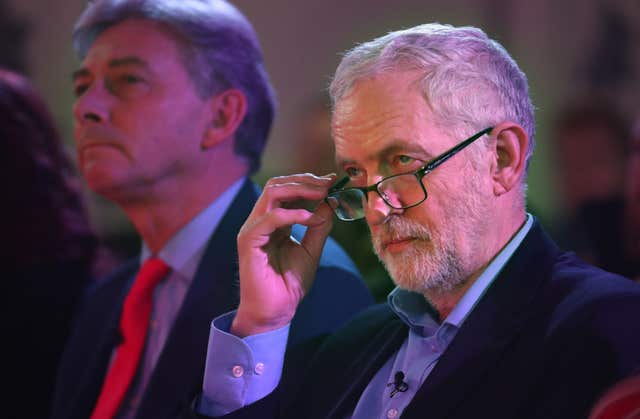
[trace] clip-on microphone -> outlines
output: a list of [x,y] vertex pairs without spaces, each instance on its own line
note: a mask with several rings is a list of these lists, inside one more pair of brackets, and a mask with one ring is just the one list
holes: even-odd
[[405,374],[401,371],[395,372],[394,380],[392,383],[388,383],[387,386],[388,387],[393,385],[394,387],[390,394],[391,399],[396,393],[401,392],[406,392],[408,389],[408,383],[404,382]]

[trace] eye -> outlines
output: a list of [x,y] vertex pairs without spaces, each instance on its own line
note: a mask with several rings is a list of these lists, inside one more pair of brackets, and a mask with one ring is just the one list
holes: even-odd
[[362,171],[359,169],[355,167],[347,167],[344,169],[347,176],[348,176],[352,179],[356,178],[362,175]]
[[126,84],[136,84],[142,82],[143,80],[142,78],[132,74],[124,74],[119,77],[119,81],[120,81]]
[[74,96],[79,97],[83,94],[88,90],[89,84],[87,83],[76,83],[73,88]]
[[113,77],[108,77],[106,81],[108,88],[116,95],[123,98],[134,98],[147,92],[150,87],[145,78],[133,73],[122,73],[113,75]]
[[410,165],[416,161],[416,159],[406,155],[400,155],[396,157],[396,159],[399,165]]

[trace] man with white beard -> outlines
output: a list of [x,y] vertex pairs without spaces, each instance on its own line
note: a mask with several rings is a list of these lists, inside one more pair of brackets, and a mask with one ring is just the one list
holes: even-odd
[[[640,288],[627,279],[604,272],[557,248],[525,206],[526,174],[534,143],[534,118],[526,77],[504,48],[476,28],[429,24],[395,32],[358,46],[345,55],[330,86],[334,107],[332,126],[337,162],[347,179],[338,181],[337,175],[318,176],[301,174],[270,179],[238,236],[241,300],[238,310],[214,320],[202,395],[196,404],[198,414],[236,418],[518,418],[583,418],[602,391],[640,366]],[[332,211],[343,221],[366,218],[375,250],[398,286],[390,295],[388,303],[368,310],[326,340],[314,356],[297,395],[277,390],[279,360],[267,348],[287,337],[288,324],[310,283],[323,243],[332,226]],[[301,199],[322,201],[314,211],[292,207],[291,202]],[[293,224],[307,225],[306,235],[300,243],[289,236]]]

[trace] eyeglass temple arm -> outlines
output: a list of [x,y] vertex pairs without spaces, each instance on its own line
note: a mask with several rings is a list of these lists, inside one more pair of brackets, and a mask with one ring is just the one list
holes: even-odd
[[[343,188],[350,180],[350,176],[345,176],[328,189],[328,195],[343,190]],[[364,187],[360,187],[346,188],[349,189],[358,189],[362,191],[365,195],[369,192],[377,190],[377,183],[369,186]]]
[[477,133],[440,155],[430,162],[421,170],[419,174],[423,175],[433,170],[445,161],[452,157],[464,148],[479,138],[486,134],[490,133],[494,127],[489,127]]
[[[431,171],[477,139],[492,131],[494,127],[489,127],[479,132],[437,157],[422,168],[418,174],[421,176]],[[328,194],[341,190],[350,180],[349,176],[345,176],[328,189]],[[369,192],[373,191],[377,191],[377,184],[364,187],[356,187],[353,189],[360,189],[365,195]]]
[[328,189],[328,194],[330,194],[337,191],[341,189],[348,183],[350,179],[349,176],[345,176],[339,180],[332,186]]

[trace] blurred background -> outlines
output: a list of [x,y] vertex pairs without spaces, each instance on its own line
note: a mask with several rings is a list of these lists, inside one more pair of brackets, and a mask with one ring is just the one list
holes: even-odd
[[[640,114],[640,3],[636,0],[436,0],[325,0],[320,2],[285,0],[235,0],[236,4],[253,23],[261,40],[272,81],[278,94],[279,112],[264,159],[263,168],[254,179],[262,184],[268,177],[299,171],[330,172],[333,166],[326,88],[342,52],[356,44],[390,31],[431,21],[480,27],[504,45],[528,76],[533,100],[537,110],[537,146],[530,169],[528,197],[530,211],[537,215],[562,245],[577,249],[586,258],[603,265],[627,262],[614,260],[605,261],[593,242],[609,249],[608,259],[616,259],[616,251],[607,240],[620,241],[613,233],[624,227],[606,224],[619,216],[621,196],[623,192],[631,122]],[[72,90],[70,75],[78,64],[70,46],[71,27],[87,0],[0,0],[0,65],[26,74],[35,84],[51,109],[72,157]],[[123,257],[137,253],[138,245],[126,218],[111,204],[85,189],[93,225],[103,240]],[[355,224],[337,226],[334,233],[352,255],[377,296],[383,296],[391,285],[369,248],[365,225]]]

